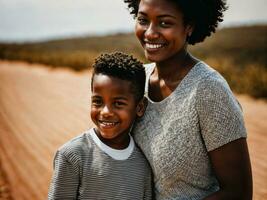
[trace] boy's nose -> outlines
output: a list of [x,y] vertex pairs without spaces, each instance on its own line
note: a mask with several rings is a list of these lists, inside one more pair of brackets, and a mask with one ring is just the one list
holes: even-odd
[[101,111],[101,114],[105,116],[110,115],[112,115],[112,111],[106,104]]

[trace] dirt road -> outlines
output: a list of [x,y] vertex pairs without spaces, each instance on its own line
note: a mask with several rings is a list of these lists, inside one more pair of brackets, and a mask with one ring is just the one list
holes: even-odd
[[[83,131],[92,126],[89,117],[89,109],[90,73],[75,73],[65,69],[54,70],[38,65],[32,66],[28,64],[17,62],[11,62],[0,61],[0,160],[1,168],[3,173],[0,173],[0,199],[9,199],[8,190],[14,200],[37,200],[46,199],[50,179],[52,171],[52,162],[54,154],[57,148],[71,138]],[[254,199],[259,200],[267,199],[267,155],[264,151],[267,145],[267,102],[252,99],[246,96],[237,96],[243,107],[247,129],[249,134],[248,140],[252,164],[254,180]]]

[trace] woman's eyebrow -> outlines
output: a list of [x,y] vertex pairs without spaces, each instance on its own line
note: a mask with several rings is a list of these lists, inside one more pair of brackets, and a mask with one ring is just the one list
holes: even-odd
[[[162,14],[162,15],[157,16],[157,18],[170,18],[177,19],[175,16],[166,14]],[[140,11],[139,13],[138,11],[138,14],[146,16],[149,16],[144,12]]]
[[138,11],[137,15],[138,14],[139,14],[147,16],[147,14],[141,11]]
[[171,15],[165,14],[163,15],[159,15],[158,18],[169,18],[178,19],[176,17]]

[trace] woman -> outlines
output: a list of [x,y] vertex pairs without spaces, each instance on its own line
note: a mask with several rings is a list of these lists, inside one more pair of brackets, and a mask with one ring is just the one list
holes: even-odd
[[248,199],[252,199],[252,179],[250,162],[246,139],[246,132],[241,107],[233,95],[227,83],[221,75],[205,63],[192,56],[187,50],[187,44],[193,44],[201,42],[213,32],[222,19],[226,6],[224,0],[124,0],[128,5],[129,9],[136,19],[135,33],[143,48],[147,59],[154,63],[146,65],[147,81],[146,87],[148,103],[146,112],[142,120],[137,123],[134,132],[135,139],[149,161],[154,173],[156,199]]

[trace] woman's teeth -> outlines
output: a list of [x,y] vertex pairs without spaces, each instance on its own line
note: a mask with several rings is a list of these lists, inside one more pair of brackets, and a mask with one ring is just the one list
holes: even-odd
[[162,47],[164,45],[160,44],[153,44],[145,43],[145,46],[150,49],[157,49]]

